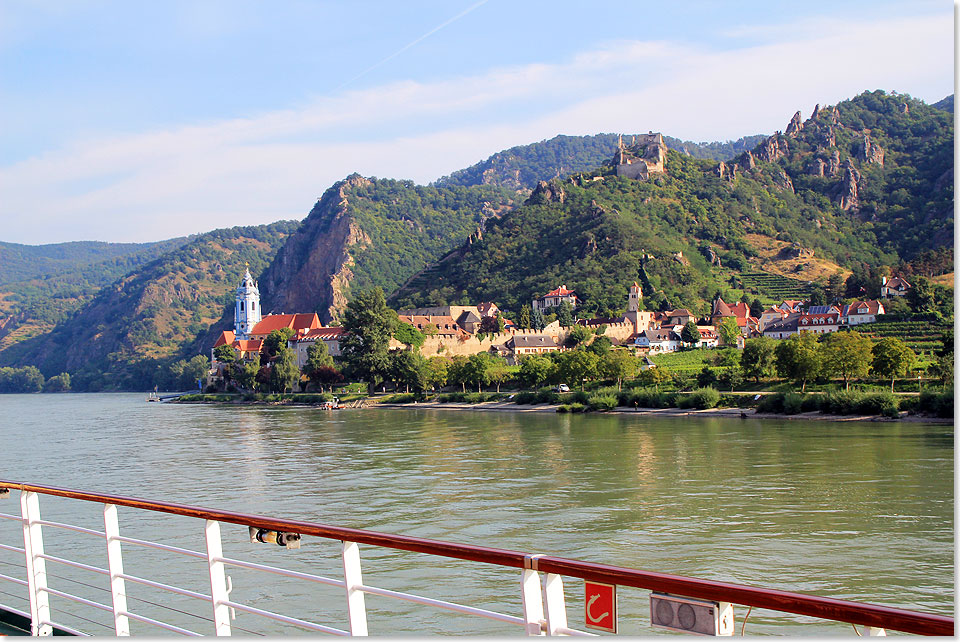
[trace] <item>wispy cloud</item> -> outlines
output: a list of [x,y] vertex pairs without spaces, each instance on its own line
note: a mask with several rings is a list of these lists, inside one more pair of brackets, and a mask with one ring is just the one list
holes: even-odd
[[431,83],[401,82],[317,99],[307,105],[252,116],[114,138],[76,141],[62,149],[0,168],[0,216],[5,222],[2,240],[35,243],[82,239],[141,241],[205,231],[219,227],[302,217],[326,186],[352,172],[427,182],[510,146],[563,134],[656,130],[693,140],[717,140],[781,129],[798,108],[806,115],[815,103],[832,103],[867,89],[896,89],[934,100],[952,91],[953,25],[941,16],[849,25],[841,29],[810,29],[758,45],[718,52],[686,44],[666,42],[618,42],[580,54],[562,64],[541,64],[495,69],[485,74]]

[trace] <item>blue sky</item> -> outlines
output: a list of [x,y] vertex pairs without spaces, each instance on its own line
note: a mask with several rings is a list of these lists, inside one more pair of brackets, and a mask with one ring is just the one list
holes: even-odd
[[896,90],[933,103],[954,91],[953,6],[942,1],[813,3],[745,2],[509,2],[505,0],[449,0],[433,2],[192,2],[34,1],[5,0],[0,5],[0,209],[1,241],[36,244],[74,240],[149,241],[224,227],[303,218],[323,190],[350,173],[428,182],[508,147],[565,134],[655,131],[690,140],[724,140],[783,129],[796,109],[807,117],[815,104],[831,104],[871,89]]

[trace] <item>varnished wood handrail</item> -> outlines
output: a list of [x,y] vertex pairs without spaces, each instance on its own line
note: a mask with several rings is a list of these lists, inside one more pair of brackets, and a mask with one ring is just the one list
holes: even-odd
[[[811,595],[626,568],[545,555],[536,557],[536,570],[590,580],[737,604],[922,635],[954,636],[954,619],[950,617]],[[365,544],[517,568],[530,568],[531,556],[519,551],[455,543],[277,518],[115,495],[0,480],[0,487],[67,498],[135,508],[272,530]]]

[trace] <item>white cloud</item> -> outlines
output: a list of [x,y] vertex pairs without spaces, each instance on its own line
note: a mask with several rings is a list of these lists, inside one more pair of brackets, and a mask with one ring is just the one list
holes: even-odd
[[485,74],[429,84],[405,82],[318,99],[306,105],[248,117],[110,139],[78,141],[59,150],[0,168],[0,217],[5,223],[2,240],[33,243],[83,239],[143,241],[205,231],[219,227],[302,217],[326,186],[352,172],[427,182],[510,146],[565,134],[653,130],[692,140],[719,140],[782,129],[797,108],[808,114],[814,103],[829,104],[871,88],[897,89],[934,101],[952,91],[953,24],[942,16],[828,27],[818,24],[767,44],[718,52],[668,42],[616,42],[598,50],[584,52],[563,64],[540,64],[497,69]]

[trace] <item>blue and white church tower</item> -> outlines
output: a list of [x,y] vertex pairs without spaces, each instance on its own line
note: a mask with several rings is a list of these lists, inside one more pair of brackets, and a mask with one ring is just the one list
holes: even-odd
[[237,339],[248,339],[252,330],[262,319],[260,307],[260,295],[257,284],[252,278],[248,265],[242,282],[236,291],[235,316],[235,334]]

